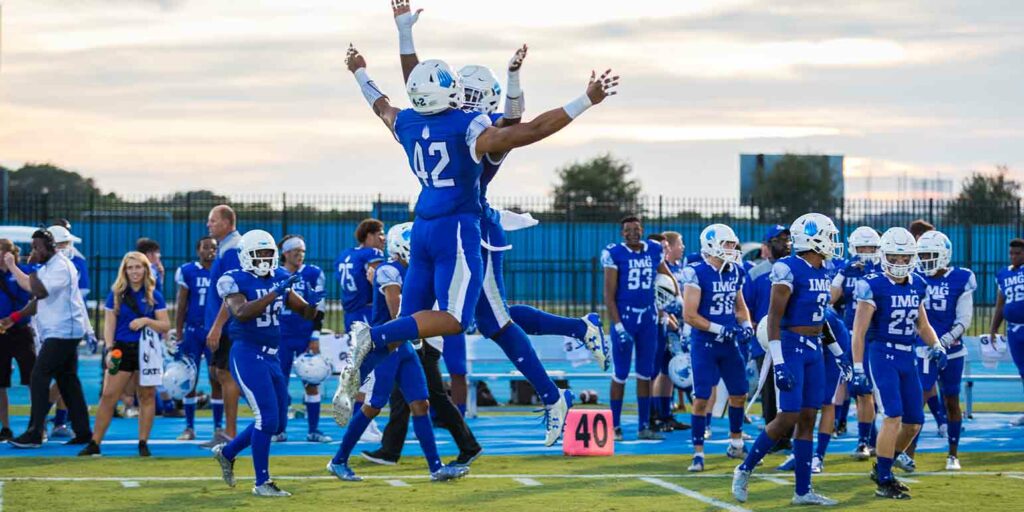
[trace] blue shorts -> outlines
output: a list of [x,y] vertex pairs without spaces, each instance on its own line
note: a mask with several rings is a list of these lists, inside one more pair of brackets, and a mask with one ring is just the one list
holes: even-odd
[[212,353],[206,344],[206,340],[208,331],[201,325],[186,325],[184,331],[180,349],[183,355],[189,358],[196,365],[197,371],[200,367],[201,359],[205,358],[208,366],[213,364],[212,357]]
[[841,377],[841,373],[837,363],[836,357],[828,350],[823,350],[824,363],[824,377],[825,375],[822,405],[828,406],[833,404],[835,396]]
[[351,324],[357,321],[370,324],[372,318],[373,310],[372,305],[367,305],[367,306],[357,309],[351,311],[347,310],[344,313],[344,324],[345,332],[351,332]]
[[916,355],[912,349],[908,351],[887,347],[884,342],[874,341],[870,356],[872,360],[871,369],[871,379],[873,383],[875,400],[881,414],[889,418],[902,417],[902,422],[908,424],[924,424],[923,394],[916,364]]
[[286,378],[281,369],[281,364],[274,350],[235,339],[230,351],[230,371],[252,411],[255,422],[255,428],[270,435],[275,435],[284,431],[289,400]]
[[[710,397],[712,391],[718,384],[719,380],[723,380],[730,396],[746,395],[748,388],[745,363],[739,347],[734,341],[730,343],[714,341],[714,334],[699,332],[693,336],[691,346],[691,360],[693,375],[694,398],[706,400]],[[790,358],[786,357],[787,364]]]
[[419,311],[432,310],[436,300],[439,310],[447,312],[459,321],[463,329],[471,324],[481,289],[483,270],[481,257],[480,216],[475,214],[462,214],[432,219],[417,218],[412,229],[410,263],[404,281],[400,316],[409,316]]
[[[655,353],[658,335],[658,324],[654,304],[645,308],[638,308],[627,306],[619,306],[620,319],[627,333],[631,335],[636,344],[636,364],[635,369],[638,380],[651,380],[655,374]],[[612,333],[612,344],[613,380],[619,383],[625,383],[629,376],[634,342],[621,339],[613,328]]]
[[279,348],[278,357],[281,363],[282,371],[286,379],[290,379],[290,376],[295,358],[306,352],[309,345],[309,336],[300,338],[286,338],[282,337],[281,344]]
[[808,337],[799,335],[791,331],[783,329],[781,333],[781,347],[785,364],[793,376],[793,388],[788,391],[781,390],[776,382],[779,406],[779,410],[786,412],[797,412],[806,408],[819,409],[823,401],[825,381],[824,361],[819,337]]
[[[506,241],[504,230],[500,225],[485,216],[481,221],[482,242],[481,253],[483,264],[482,290],[476,305],[475,313],[477,326],[481,335],[492,339],[508,324],[512,321],[506,301],[505,286],[503,278],[503,260],[504,252],[510,248]],[[447,355],[447,344],[444,351]],[[449,356],[445,355],[446,363]]]
[[427,400],[429,395],[425,375],[422,364],[411,343],[406,342],[380,362],[375,369],[375,381],[369,402],[370,406],[376,409],[380,409],[387,405],[393,389],[396,383],[407,403],[423,400]]
[[1008,349],[1022,379],[1024,379],[1024,324],[1012,324],[1008,323],[1006,330]]
[[940,371],[930,359],[922,358],[919,352],[917,362],[918,374],[923,391],[931,390],[938,382],[939,392],[944,396],[959,396],[962,380],[966,356],[966,348],[960,348],[950,354],[945,368]]
[[467,375],[467,369],[466,338],[464,334],[443,337],[444,341],[442,355],[447,372],[454,375]]

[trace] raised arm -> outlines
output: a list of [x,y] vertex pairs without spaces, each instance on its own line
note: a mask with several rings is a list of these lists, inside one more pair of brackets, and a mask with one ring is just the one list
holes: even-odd
[[558,132],[589,108],[600,103],[608,97],[616,94],[619,76],[612,76],[610,68],[598,78],[593,71],[585,93],[563,107],[548,111],[528,122],[505,127],[492,126],[484,130],[477,138],[475,144],[476,159],[480,159],[486,154],[500,154],[534,143]]
[[419,62],[415,49],[412,33],[413,26],[417,21],[424,9],[417,9],[415,13],[412,13],[410,0],[392,0],[392,9],[399,35],[399,46],[400,58],[403,75],[403,82],[407,81],[412,71]]
[[393,134],[395,121],[400,110],[391,106],[389,98],[381,91],[367,73],[365,59],[351,43],[346,55],[346,66],[353,74],[365,99],[375,113]]

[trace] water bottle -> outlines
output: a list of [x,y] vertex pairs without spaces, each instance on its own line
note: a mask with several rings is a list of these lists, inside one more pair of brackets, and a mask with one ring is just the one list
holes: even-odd
[[110,375],[115,375],[118,373],[122,358],[122,352],[118,349],[112,350],[110,355],[112,364],[112,367],[108,370]]

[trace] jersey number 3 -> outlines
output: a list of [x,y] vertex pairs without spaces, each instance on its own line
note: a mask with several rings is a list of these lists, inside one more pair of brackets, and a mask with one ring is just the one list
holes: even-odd
[[425,187],[443,188],[455,186],[455,180],[450,178],[443,179],[439,178],[451,160],[445,142],[433,142],[429,144],[427,151],[429,156],[433,157],[439,154],[439,160],[429,174],[426,172],[423,150],[421,144],[417,142],[414,149],[413,167],[415,173]]

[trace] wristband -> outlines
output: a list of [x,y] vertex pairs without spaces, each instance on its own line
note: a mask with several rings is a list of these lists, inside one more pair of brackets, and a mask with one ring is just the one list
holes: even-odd
[[504,117],[510,119],[521,119],[525,110],[525,103],[522,89],[520,83],[520,75],[518,71],[508,71],[506,98],[504,110]]
[[840,358],[844,353],[842,347],[837,343],[832,343],[828,345],[828,348],[835,358]]
[[712,322],[710,322],[707,331],[716,334],[721,334],[723,327],[722,325]]
[[362,93],[369,106],[372,108],[377,100],[383,97],[387,97],[377,87],[375,83],[368,75],[365,68],[361,68],[355,71],[354,75]]
[[620,333],[625,332],[625,328],[621,322],[617,322],[613,327],[615,331]]
[[566,113],[571,119],[575,119],[585,111],[594,105],[588,96],[585,92],[584,94],[570,102],[563,107]]
[[781,340],[772,340],[768,342],[771,356],[774,363],[783,364],[785,363],[782,352],[781,345]]
[[[396,22],[398,26],[399,38],[399,45],[400,55],[411,55],[416,53],[412,33],[412,23],[403,23],[398,19],[396,17]],[[407,16],[411,18],[414,16],[410,14],[405,14],[398,17]]]
[[855,362],[854,364],[853,362],[854,371],[856,372],[863,373],[864,371],[864,366],[863,362]]
[[19,311],[13,311],[9,316],[9,317],[12,321],[12,323],[16,323],[20,321],[22,318],[22,316]]

